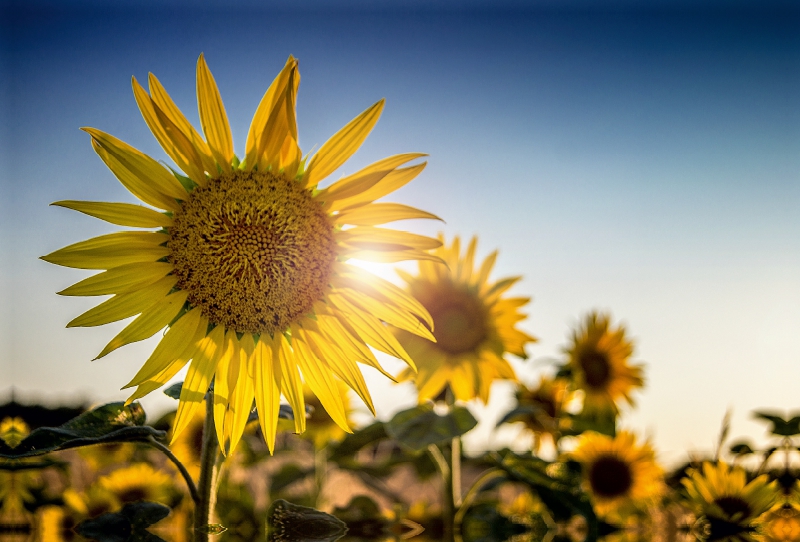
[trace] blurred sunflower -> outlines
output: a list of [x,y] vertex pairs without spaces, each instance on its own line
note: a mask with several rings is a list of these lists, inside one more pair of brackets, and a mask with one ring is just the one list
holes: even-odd
[[592,432],[585,433],[581,436],[577,447],[571,454],[572,459],[582,464],[585,490],[590,494],[597,514],[604,517],[614,514],[624,514],[646,500],[661,494],[663,488],[661,468],[656,464],[654,450],[648,442],[638,446],[635,435],[621,430],[614,438]]
[[19,417],[5,417],[0,422],[0,439],[11,448],[18,446],[23,439],[30,433],[30,429],[23,419]]
[[[63,266],[106,270],[65,289],[61,295],[114,296],[71,321],[68,326],[96,326],[139,315],[98,354],[99,358],[126,344],[145,339],[168,327],[157,348],[126,387],[138,386],[130,401],[161,387],[189,362],[173,433],[175,439],[195,416],[213,379],[215,423],[222,452],[236,448],[255,398],[262,429],[271,450],[274,446],[279,399],[282,393],[296,412],[304,412],[303,381],[307,383],[342,429],[348,429],[340,390],[332,378],[336,374],[375,412],[357,361],[382,370],[369,346],[414,364],[383,323],[432,339],[430,316],[419,303],[390,283],[345,262],[350,258],[386,262],[438,258],[425,252],[441,245],[436,239],[375,226],[402,219],[438,217],[404,205],[373,202],[406,184],[421,172],[426,163],[400,167],[425,155],[417,153],[396,155],[376,162],[323,188],[318,186],[359,148],[378,120],[385,101],[375,103],[329,139],[312,158],[303,158],[298,143],[295,103],[299,80],[297,62],[292,56],[262,98],[250,126],[242,162],[234,154],[230,125],[216,84],[201,54],[196,68],[199,115],[205,139],[193,128],[152,73],[149,77],[149,93],[133,78],[133,92],[145,120],[158,141],[186,177],[100,130],[86,127],[96,152],[127,189],[151,208],[124,203],[62,201],[54,203],[122,226],[157,229],[153,231],[121,231],[74,244],[42,257],[46,261]],[[297,433],[305,430],[305,417],[295,418]]]
[[171,476],[164,472],[155,469],[147,463],[137,463],[116,470],[98,479],[97,484],[98,489],[112,496],[120,508],[126,504],[141,501],[159,502],[169,506],[174,504],[178,493]]
[[774,507],[779,497],[779,490],[775,481],[769,483],[767,475],[762,475],[748,482],[746,473],[743,468],[735,467],[731,468],[725,462],[704,462],[701,470],[693,469],[689,471],[688,476],[682,480],[690,504],[698,514],[706,516],[711,523],[712,535],[717,538],[736,534],[737,530],[753,528],[760,517]]
[[516,393],[517,407],[513,412],[517,413],[507,417],[507,421],[514,422],[523,422],[528,430],[534,434],[533,450],[538,452],[544,440],[555,444],[560,435],[560,419],[568,393],[566,382],[562,379],[558,379],[542,376],[538,384],[530,388],[523,384],[519,384]]
[[522,277],[512,277],[490,283],[489,278],[497,255],[496,251],[486,258],[478,269],[473,268],[477,238],[471,240],[465,254],[461,255],[459,237],[455,237],[450,247],[443,246],[432,253],[445,261],[446,267],[430,261],[419,261],[419,273],[416,277],[398,269],[398,274],[407,282],[410,294],[421,302],[432,318],[435,343],[419,334],[412,334],[406,329],[398,329],[397,336],[400,343],[417,363],[418,372],[407,369],[400,375],[401,379],[414,379],[420,402],[434,398],[449,386],[457,400],[467,401],[478,396],[484,403],[488,402],[491,383],[496,379],[517,380],[514,370],[504,357],[506,352],[526,360],[525,345],[537,340],[514,326],[525,317],[517,310],[529,302],[527,297],[501,297],[505,292]]
[[621,325],[615,329],[611,329],[609,315],[592,312],[587,317],[583,326],[573,332],[572,343],[565,351],[569,358],[568,365],[574,376],[576,387],[584,391],[584,414],[617,414],[620,401],[625,401],[629,404],[634,404],[630,394],[633,389],[644,386],[642,365],[628,366],[628,360],[633,352],[633,343],[626,338],[626,329]]

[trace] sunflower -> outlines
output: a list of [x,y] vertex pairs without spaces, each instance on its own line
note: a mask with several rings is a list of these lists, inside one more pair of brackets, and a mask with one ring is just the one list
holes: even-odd
[[491,383],[496,379],[516,380],[515,372],[504,356],[507,352],[526,360],[525,345],[537,340],[514,327],[525,316],[517,310],[529,302],[527,297],[501,297],[520,277],[506,278],[493,283],[488,280],[497,255],[496,251],[484,260],[479,269],[473,269],[477,239],[472,239],[465,254],[461,255],[459,237],[455,237],[451,245],[438,248],[433,254],[440,257],[447,265],[443,266],[430,261],[419,261],[419,274],[415,277],[398,269],[398,273],[407,283],[410,294],[419,300],[432,317],[435,342],[418,334],[414,335],[406,329],[398,329],[397,334],[399,342],[419,365],[417,375],[408,369],[400,375],[401,379],[414,378],[420,402],[436,397],[449,385],[457,400],[466,401],[478,396],[484,403],[488,402]]
[[118,469],[98,479],[97,484],[98,489],[112,496],[120,508],[126,504],[141,501],[153,501],[168,505],[174,504],[178,492],[171,476],[164,472],[155,469],[147,463],[136,463],[129,466]]
[[624,401],[632,405],[631,391],[644,385],[642,365],[628,366],[628,360],[633,352],[633,343],[626,338],[626,330],[621,325],[615,329],[611,329],[609,315],[592,312],[587,316],[584,326],[573,332],[572,343],[565,351],[569,358],[568,367],[572,370],[577,388],[584,391],[584,413],[589,414],[617,414],[619,403]]
[[636,438],[632,433],[621,431],[614,438],[592,432],[583,433],[578,445],[571,455],[572,459],[581,463],[583,471],[584,487],[591,497],[597,514],[604,517],[617,513],[623,514],[650,498],[660,495],[663,487],[662,480],[662,471],[655,461],[654,451],[649,443],[637,444]]
[[748,530],[757,525],[758,519],[775,506],[779,496],[779,490],[775,481],[769,483],[767,475],[762,475],[748,482],[746,473],[742,468],[736,467],[731,468],[725,462],[704,462],[701,470],[693,469],[689,471],[688,476],[682,480],[690,504],[696,512],[707,517],[711,524],[712,536],[719,538],[726,536],[732,536],[743,530]]
[[[214,419],[222,452],[236,448],[255,398],[263,433],[272,451],[281,393],[296,412],[304,412],[303,380],[342,429],[348,429],[337,379],[344,381],[375,412],[358,361],[384,372],[368,345],[414,365],[386,326],[385,322],[432,340],[432,319],[422,306],[394,285],[347,263],[350,258],[386,262],[421,259],[439,260],[425,251],[441,246],[435,239],[377,226],[394,220],[438,217],[405,205],[373,202],[409,182],[421,172],[426,163],[404,166],[424,154],[402,154],[380,160],[323,188],[318,186],[359,148],[377,121],[385,101],[375,103],[325,142],[313,157],[303,157],[298,146],[295,103],[299,80],[297,62],[292,56],[262,98],[249,129],[243,161],[234,154],[230,126],[215,82],[201,54],[196,67],[199,115],[205,139],[191,126],[152,73],[149,77],[149,93],[133,78],[133,93],[146,123],[164,149],[185,175],[166,167],[123,142],[99,130],[85,127],[95,151],[127,189],[150,207],[121,203],[62,201],[54,203],[122,226],[155,229],[116,232],[73,244],[43,257],[45,261],[69,267],[105,270],[62,291],[60,295],[114,296],[71,321],[67,326],[96,326],[139,315],[104,347],[97,357],[168,328],[155,350],[125,388],[137,387],[129,402],[162,386],[188,363],[173,434],[174,440],[195,416],[213,379]],[[305,429],[305,417],[295,417],[297,433]]]

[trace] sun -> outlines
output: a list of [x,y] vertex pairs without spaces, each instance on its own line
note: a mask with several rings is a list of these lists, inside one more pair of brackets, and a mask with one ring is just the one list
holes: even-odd
[[508,353],[526,360],[525,345],[537,339],[516,328],[516,324],[526,317],[518,310],[530,301],[525,297],[504,297],[505,292],[521,277],[512,277],[493,282],[489,279],[497,254],[493,253],[483,261],[478,269],[474,268],[477,239],[473,238],[462,256],[459,237],[455,237],[450,245],[438,249],[432,253],[441,258],[447,265],[426,261],[419,262],[419,275],[413,276],[398,269],[398,273],[407,283],[409,293],[420,302],[432,317],[435,341],[404,329],[398,329],[397,336],[400,343],[417,363],[418,371],[416,375],[408,369],[399,378],[414,378],[420,402],[437,397],[448,386],[457,400],[466,401],[477,397],[488,403],[491,384],[496,379],[517,380],[514,370],[504,356]]
[[[173,429],[173,440],[191,423],[213,381],[214,419],[222,452],[233,450],[240,439],[254,399],[264,436],[273,451],[281,394],[296,412],[304,412],[303,383],[311,389],[334,421],[349,432],[341,382],[354,390],[374,413],[372,401],[358,363],[369,365],[384,373],[370,347],[415,364],[385,324],[431,339],[432,318],[422,305],[398,287],[347,262],[351,259],[373,261],[440,260],[427,252],[440,246],[438,240],[380,226],[396,220],[438,217],[405,205],[374,202],[416,178],[426,163],[408,164],[426,155],[415,152],[387,157],[323,188],[319,185],[357,151],[376,123],[384,106],[383,99],[371,106],[324,143],[313,157],[303,156],[298,141],[295,108],[299,80],[298,63],[292,56],[264,95],[252,120],[242,161],[234,154],[231,130],[216,83],[201,54],[197,64],[197,96],[204,139],[186,119],[153,74],[149,75],[149,93],[133,78],[133,93],[146,123],[167,154],[184,173],[174,171],[107,133],[86,127],[94,149],[122,184],[147,206],[120,203],[64,201],[54,203],[130,229],[70,245],[42,258],[51,263],[75,268],[104,270],[62,291],[62,296],[113,296],[75,319],[68,326],[96,326],[136,316],[97,356],[101,357],[120,347],[168,329],[154,351],[126,388],[137,386],[129,401],[156,390],[189,364]],[[295,417],[295,431],[305,430],[305,417]]]

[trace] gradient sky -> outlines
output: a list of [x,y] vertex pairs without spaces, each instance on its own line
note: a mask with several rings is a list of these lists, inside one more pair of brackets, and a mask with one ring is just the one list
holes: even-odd
[[[81,126],[99,127],[160,160],[168,160],[140,117],[130,89],[131,74],[144,81],[152,70],[197,127],[194,66],[202,51],[219,85],[231,121],[237,153],[242,153],[246,131],[259,99],[290,53],[299,59],[302,79],[298,99],[300,146],[308,152],[380,97],[388,100],[383,116],[364,146],[341,170],[343,175],[391,153],[419,151],[430,154],[428,169],[416,180],[388,199],[436,212],[447,224],[408,222],[412,232],[480,235],[479,255],[501,250],[494,276],[524,275],[513,293],[533,296],[523,328],[541,340],[529,348],[531,361],[515,364],[523,381],[532,382],[564,345],[571,328],[591,309],[608,310],[636,339],[635,360],[646,363],[647,387],[638,397],[638,409],[624,413],[623,425],[653,438],[664,462],[681,460],[689,451],[711,449],[726,409],[734,408],[732,435],[747,435],[764,444],[764,428],[749,418],[753,408],[800,409],[800,34],[800,12],[777,3],[756,9],[741,1],[733,11],[708,2],[702,10],[665,2],[643,11],[630,1],[588,10],[587,3],[539,4],[525,11],[509,3],[436,4],[392,2],[368,13],[365,3],[305,2],[301,10],[284,1],[262,10],[255,1],[230,10],[211,0],[198,4],[119,3],[116,11],[89,0],[71,5],[43,2],[24,9],[7,4],[2,15],[0,73],[2,188],[0,215],[0,402],[14,389],[19,398],[52,402],[121,400],[128,395],[120,390],[156,345],[153,340],[128,346],[96,362],[90,361],[123,324],[91,329],[64,329],[67,322],[96,303],[95,299],[58,297],[55,293],[89,273],[46,264],[37,257],[71,243],[114,230],[112,225],[48,204],[57,200],[134,201],[93,152]],[[469,443],[473,451],[513,441],[514,431],[490,436],[489,426],[510,401],[508,385],[494,388],[492,409],[473,409],[487,420]],[[408,387],[392,386],[370,374],[380,417],[414,401]],[[156,393],[142,402],[154,414],[169,407],[172,401]]]

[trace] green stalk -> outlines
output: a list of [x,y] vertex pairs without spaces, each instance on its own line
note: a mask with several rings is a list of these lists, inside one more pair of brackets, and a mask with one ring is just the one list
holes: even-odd
[[203,431],[203,438],[201,452],[201,468],[197,487],[199,499],[195,509],[194,522],[194,542],[208,542],[211,521],[216,501],[216,480],[219,472],[220,460],[220,451],[214,421],[213,394],[209,393],[206,400],[206,416]]

